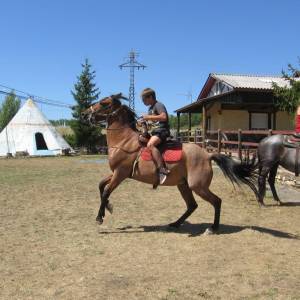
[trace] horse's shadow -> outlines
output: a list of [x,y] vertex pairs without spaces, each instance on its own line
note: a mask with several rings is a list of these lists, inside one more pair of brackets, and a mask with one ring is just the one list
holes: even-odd
[[[128,234],[135,233],[156,232],[171,233],[186,234],[192,237],[198,236],[204,233],[211,224],[208,223],[194,224],[188,222],[184,222],[183,225],[178,228],[174,228],[167,225],[144,225],[136,227],[131,226],[121,227],[116,230],[112,231],[107,231],[99,232],[99,234]],[[246,229],[248,229],[267,234],[271,235],[275,237],[291,239],[299,239],[299,236],[294,234],[277,230],[267,228],[258,226],[243,226],[224,224],[220,224],[218,234],[232,234],[240,232]]]
[[267,207],[295,207],[300,206],[300,202],[281,202],[279,206],[278,203],[266,204],[264,205]]

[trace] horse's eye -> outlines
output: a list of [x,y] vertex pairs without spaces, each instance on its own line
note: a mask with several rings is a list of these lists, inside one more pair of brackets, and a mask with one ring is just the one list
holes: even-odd
[[102,107],[105,108],[109,107],[109,104],[108,103],[104,103],[103,102]]

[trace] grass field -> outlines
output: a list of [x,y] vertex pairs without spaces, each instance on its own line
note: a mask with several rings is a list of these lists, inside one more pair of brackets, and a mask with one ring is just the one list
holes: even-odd
[[[77,157],[73,158],[45,158],[0,160],[0,236],[1,240],[0,249],[0,299],[195,299],[300,299],[300,206],[296,203],[278,207],[268,198],[269,208],[260,209],[248,189],[235,191],[216,168],[211,189],[223,199],[220,234],[210,236],[201,235],[213,220],[213,208],[197,197],[199,208],[179,230],[171,230],[166,225],[179,217],[186,207],[176,188],[168,187],[153,191],[150,186],[127,180],[112,194],[111,201],[114,205],[114,215],[107,215],[102,226],[96,224],[95,219],[99,205],[97,184],[100,178],[109,173],[107,164],[96,160],[100,157]],[[290,200],[288,190],[283,197],[285,201]]]

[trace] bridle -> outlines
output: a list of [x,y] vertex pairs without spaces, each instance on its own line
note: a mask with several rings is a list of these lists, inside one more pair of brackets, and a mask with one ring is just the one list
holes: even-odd
[[[109,118],[116,116],[121,109],[122,109],[122,105],[114,111],[111,112],[106,114],[104,113],[97,113],[98,116],[105,117],[107,122]],[[92,106],[89,108],[92,110],[92,114],[96,112]]]
[[[108,124],[109,119],[110,119],[118,115],[121,110],[123,109],[122,105],[115,110],[108,113],[97,113],[97,110],[94,109],[93,105],[88,108],[92,111],[91,112],[89,115],[88,120],[91,125],[96,126],[95,118],[94,114],[97,114],[97,116],[104,117],[105,117],[105,121],[100,121],[99,124],[100,125],[104,123]],[[106,130],[118,130],[126,128],[130,128],[130,126],[121,126],[123,127],[114,128],[110,128],[106,127]],[[136,122],[136,120],[135,120],[128,125],[130,125]]]

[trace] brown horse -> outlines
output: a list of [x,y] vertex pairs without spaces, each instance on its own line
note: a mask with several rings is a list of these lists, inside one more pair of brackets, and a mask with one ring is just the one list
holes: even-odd
[[[121,184],[124,179],[129,178],[153,185],[157,180],[157,176],[156,167],[152,161],[146,161],[138,159],[141,147],[138,137],[139,133],[136,127],[136,114],[127,106],[122,104],[120,100],[123,96],[119,94],[107,97],[98,102],[82,113],[82,118],[93,123],[103,121],[107,121],[107,142],[109,151],[108,154],[109,165],[112,173],[100,182],[99,186],[101,201],[100,208],[96,219],[101,225],[105,216],[105,208],[112,213],[112,206],[109,202],[109,195]],[[221,205],[221,199],[210,191],[209,187],[213,178],[212,160],[217,163],[227,178],[228,178],[234,183],[243,183],[249,186],[257,197],[257,191],[254,184],[256,177],[254,174],[254,166],[250,163],[241,163],[221,154],[210,154],[196,144],[182,144],[183,152],[182,159],[176,163],[169,164],[168,167],[171,171],[163,185],[166,186],[177,186],[186,204],[187,209],[181,217],[169,226],[179,227],[194,211],[198,206],[193,195],[194,192],[212,205],[215,209],[214,222],[212,226],[205,232],[210,233],[216,232],[219,226]]]

